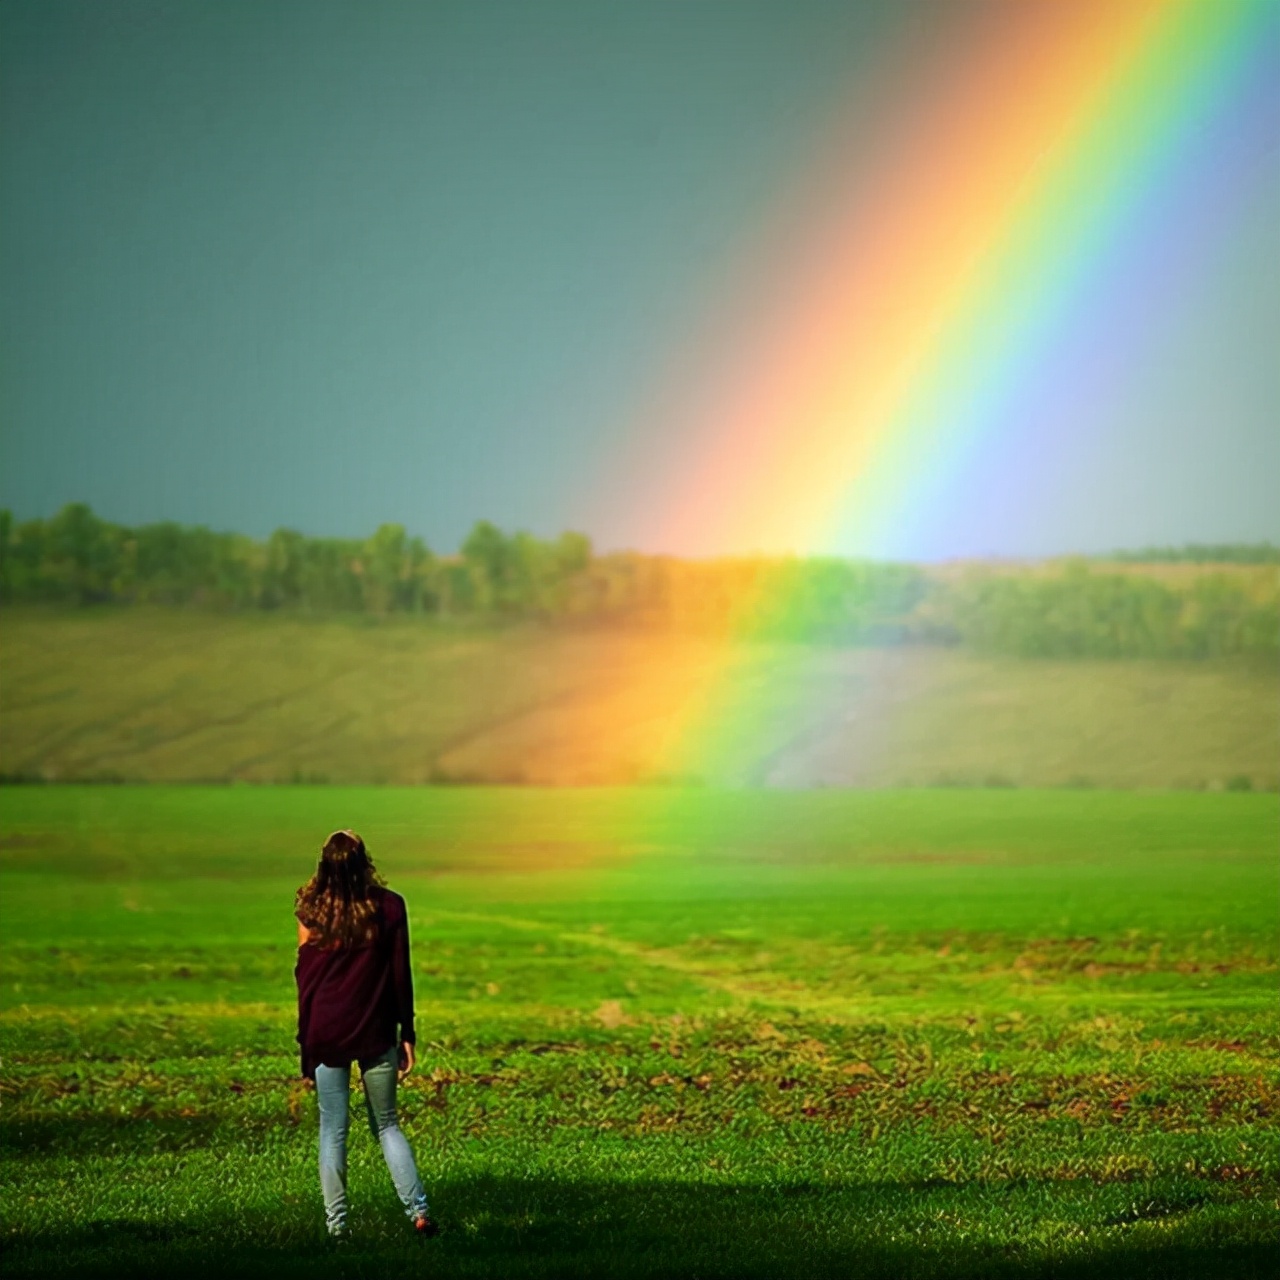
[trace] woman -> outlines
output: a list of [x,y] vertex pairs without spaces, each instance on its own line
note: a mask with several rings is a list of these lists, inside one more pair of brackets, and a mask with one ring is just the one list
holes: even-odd
[[359,1063],[370,1127],[380,1146],[398,1194],[417,1232],[427,1236],[436,1233],[410,1147],[396,1120],[396,1084],[414,1066],[414,1014],[406,908],[403,898],[386,888],[358,834],[344,829],[327,838],[315,875],[296,892],[295,912],[298,922],[298,1030],[302,1075],[315,1081],[320,1117],[319,1171],[329,1235],[338,1239],[347,1236],[346,1159],[351,1064]]

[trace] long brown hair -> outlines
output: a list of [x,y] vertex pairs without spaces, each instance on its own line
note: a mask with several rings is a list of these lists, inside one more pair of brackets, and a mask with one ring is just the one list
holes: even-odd
[[372,941],[377,933],[379,913],[375,889],[386,884],[377,871],[361,837],[353,831],[343,830],[333,833],[325,843],[316,872],[296,893],[295,914],[298,920],[311,931],[310,941],[323,947],[353,945]]

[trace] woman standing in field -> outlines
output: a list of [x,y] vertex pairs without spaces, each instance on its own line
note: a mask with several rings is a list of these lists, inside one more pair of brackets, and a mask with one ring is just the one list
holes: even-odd
[[351,1064],[359,1063],[370,1129],[379,1143],[398,1194],[416,1231],[424,1235],[436,1234],[413,1155],[396,1119],[396,1085],[414,1067],[414,1014],[406,906],[402,897],[386,888],[358,834],[344,829],[327,838],[315,875],[298,890],[295,902],[299,947],[296,971],[302,1075],[315,1081],[320,1121],[319,1170],[329,1236],[339,1239],[347,1235],[346,1159]]

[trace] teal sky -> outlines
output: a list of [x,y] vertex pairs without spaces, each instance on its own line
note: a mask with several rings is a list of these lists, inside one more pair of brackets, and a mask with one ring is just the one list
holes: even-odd
[[[0,26],[0,504],[34,517],[76,499],[123,523],[171,519],[260,534],[284,524],[315,534],[356,535],[393,520],[449,550],[478,517],[544,534],[581,527],[602,546],[662,550],[622,496],[637,479],[634,409],[687,351],[749,243],[803,169],[832,112],[891,54],[937,21],[927,3],[704,2],[250,3],[0,3]],[[1170,210],[1171,252],[1195,267],[1078,431],[1048,414],[992,461],[977,457],[924,538],[874,549],[898,555],[1037,554],[1185,541],[1280,540],[1280,252],[1280,100],[1274,92],[1243,104],[1204,179],[1234,193],[1219,217],[1192,221]],[[656,427],[642,449],[646,485],[680,465],[681,443]]]

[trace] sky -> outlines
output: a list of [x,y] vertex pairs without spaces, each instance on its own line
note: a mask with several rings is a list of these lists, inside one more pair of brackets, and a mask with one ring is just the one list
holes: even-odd
[[[954,423],[916,424],[908,461],[829,451],[804,469],[809,409],[784,399],[754,474],[739,464],[754,444],[732,405],[768,388],[781,350],[810,355],[806,274],[829,279],[827,226],[840,226],[856,267],[864,220],[838,211],[872,202],[899,149],[924,156],[937,81],[1013,35],[999,0],[847,1],[359,3],[0,3],[0,503],[25,519],[77,500],[124,524],[169,519],[262,535],[279,526],[352,537],[394,520],[447,552],[479,518],[545,535],[580,528],[600,547],[701,555],[796,551],[934,559],[966,555],[1035,556],[1187,542],[1280,540],[1280,53],[1271,22],[1226,88],[1200,102],[1189,79],[1185,122],[1138,135],[1126,167],[1155,175],[1133,192],[1099,170],[1096,203],[1116,208],[1079,247],[1072,287],[1015,332],[988,310],[938,310],[957,333],[988,322],[1024,353],[996,408],[975,391]],[[955,335],[914,356],[937,385],[963,345]],[[1048,298],[1051,276],[1044,253],[1021,262],[1023,295]],[[915,217],[927,239],[953,205],[907,211],[882,195],[888,217]],[[992,134],[1020,108],[1013,96],[986,104]],[[1070,196],[1088,226],[1092,170]],[[829,485],[817,476],[827,456],[850,473]],[[1149,165],[1143,149],[1168,144],[1169,159]],[[863,494],[857,468],[882,477]]]

